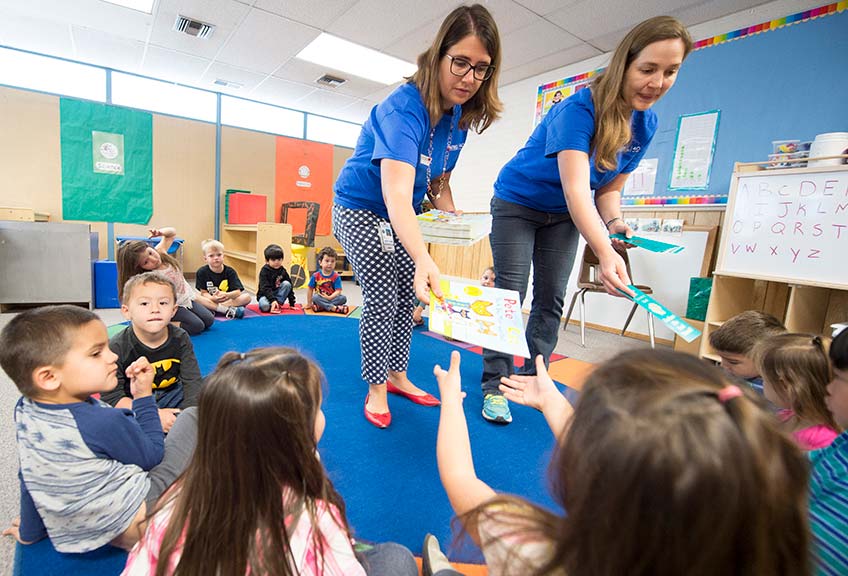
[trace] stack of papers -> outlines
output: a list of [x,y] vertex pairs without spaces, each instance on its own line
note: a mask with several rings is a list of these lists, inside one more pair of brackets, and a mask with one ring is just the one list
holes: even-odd
[[459,216],[455,214],[438,210],[432,210],[421,214],[417,217],[424,241],[429,243],[468,246],[472,245],[488,235],[491,229],[492,218],[490,214],[463,214]]

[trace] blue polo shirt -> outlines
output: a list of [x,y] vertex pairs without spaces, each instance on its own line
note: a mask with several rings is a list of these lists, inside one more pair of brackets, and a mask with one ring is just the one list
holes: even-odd
[[[373,108],[361,131],[354,153],[346,162],[335,184],[335,203],[350,209],[368,210],[388,219],[388,214],[382,193],[380,173],[380,160],[387,159],[402,161],[415,167],[416,173],[413,194],[413,207],[418,211],[426,193],[428,152],[430,145],[431,122],[419,91],[414,83],[405,83],[392,92],[383,102]],[[457,126],[461,115],[461,106],[456,105],[450,113],[445,113],[435,128],[430,163],[432,180],[454,168],[467,136],[467,130],[462,130]],[[450,132],[451,146],[447,151],[447,141]],[[444,157],[448,154],[446,170]]]
[[[595,132],[595,110],[590,88],[584,88],[550,109],[524,146],[502,169],[495,183],[495,197],[540,211],[560,214],[568,212],[562,188],[556,155],[562,150],[579,150],[589,154],[591,142]],[[616,169],[604,172],[595,167],[594,154],[590,158],[590,184],[592,190],[598,190],[611,181],[619,174],[632,172],[644,155],[657,127],[657,116],[651,109],[643,112],[634,110],[631,121],[632,139],[626,149],[619,153]]]

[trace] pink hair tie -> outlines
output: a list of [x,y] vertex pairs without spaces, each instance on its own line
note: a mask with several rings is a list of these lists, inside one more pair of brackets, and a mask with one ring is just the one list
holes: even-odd
[[737,397],[743,396],[743,393],[740,388],[735,385],[730,384],[726,386],[718,391],[717,396],[720,403],[725,404],[730,400]]

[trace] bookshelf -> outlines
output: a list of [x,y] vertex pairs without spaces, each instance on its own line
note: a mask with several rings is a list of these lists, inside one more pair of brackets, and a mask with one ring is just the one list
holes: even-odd
[[224,245],[225,263],[235,269],[246,289],[256,294],[259,272],[265,263],[264,248],[270,244],[277,244],[282,247],[284,254],[284,265],[287,270],[291,267],[291,249],[292,227],[288,224],[266,222],[250,225],[223,224],[221,241]]

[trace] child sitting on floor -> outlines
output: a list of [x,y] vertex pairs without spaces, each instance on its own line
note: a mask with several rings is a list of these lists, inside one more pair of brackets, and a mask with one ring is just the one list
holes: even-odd
[[[848,432],[842,432],[829,447],[809,453],[812,469],[810,479],[809,504],[809,514],[813,537],[813,545],[816,573],[822,576],[827,575],[848,574],[848,476]],[[848,329],[844,329],[834,337],[829,352],[832,368],[832,379],[827,388],[826,403],[839,429],[848,431]]]
[[139,539],[147,510],[183,470],[193,451],[196,426],[194,409],[185,410],[165,442],[152,392],[154,369],[143,356],[125,369],[133,397],[132,410],[113,408],[91,396],[115,388],[118,357],[109,349],[106,326],[93,312],[76,306],[51,306],[26,311],[14,317],[0,333],[0,365],[23,395],[15,407],[16,436],[20,462],[21,518],[7,531],[25,545],[49,536],[56,551],[73,553],[88,552],[109,544],[129,549]]
[[162,237],[155,249],[144,241],[128,241],[121,244],[117,253],[118,282],[119,298],[123,302],[123,288],[130,277],[148,271],[157,271],[169,279],[176,288],[178,307],[173,319],[190,335],[198,335],[214,323],[214,312],[218,305],[197,292],[186,280],[179,262],[167,253],[176,236],[176,229],[170,227],[159,229],[150,229],[150,238]]
[[[368,575],[414,576],[419,573],[411,552],[395,544],[374,545],[361,560],[355,555],[343,500],[335,489],[318,457],[317,446],[326,425],[321,407],[324,384],[321,369],[296,351],[285,348],[264,348],[245,353],[227,352],[207,381],[200,399],[197,450],[183,477],[158,503],[144,537],[132,551],[123,574],[127,576],[184,574],[297,574],[301,576],[361,576]],[[367,571],[362,566],[382,567],[382,571]]]
[[314,312],[329,311],[348,315],[347,297],[342,294],[342,281],[340,275],[335,270],[337,254],[333,247],[325,246],[319,252],[317,258],[319,269],[310,277],[307,294],[307,307],[311,307]]
[[830,363],[827,354],[828,340],[818,336],[807,334],[780,334],[761,341],[753,352],[758,373],[762,375],[765,397],[779,409],[777,415],[785,432],[791,435],[802,450],[812,450],[827,447],[838,435],[838,427],[826,404],[827,386],[831,379]]
[[121,310],[124,316],[132,324],[110,338],[110,348],[118,357],[117,387],[101,396],[103,401],[118,408],[132,408],[133,400],[129,379],[125,375],[126,368],[142,357],[147,358],[154,370],[152,386],[154,399],[158,407],[163,431],[168,434],[181,409],[196,405],[202,382],[201,374],[191,340],[185,330],[170,323],[176,309],[174,285],[169,280],[153,271],[131,277],[124,288]]
[[763,394],[762,378],[757,369],[752,354],[753,349],[759,341],[774,335],[786,332],[784,325],[775,317],[767,313],[755,310],[749,310],[735,316],[726,321],[717,329],[710,333],[710,345],[716,350],[716,354],[721,358],[721,367],[730,374],[745,381],[759,393]]
[[560,442],[551,467],[554,495],[567,514],[554,513],[518,497],[499,495],[476,476],[464,412],[458,353],[453,352],[449,372],[435,367],[442,403],[437,443],[437,460],[441,479],[455,512],[472,538],[481,545],[490,574],[540,575],[619,574],[670,575],[796,575],[809,573],[808,528],[806,509],[807,463],[793,442],[779,431],[775,421],[719,370],[683,353],[642,351],[626,352],[601,365],[588,379],[574,410],[549,378],[541,355],[536,358],[537,375],[502,378],[500,389],[510,401],[540,409]]
[[206,264],[197,270],[195,286],[201,294],[217,304],[216,311],[223,314],[229,318],[242,318],[244,314],[244,307],[251,302],[251,294],[244,292],[244,287],[235,269],[224,264],[224,244],[211,238],[202,242],[201,246]]
[[294,306],[296,299],[293,291],[291,277],[283,265],[284,255],[282,248],[276,244],[271,244],[264,249],[265,264],[260,271],[257,294],[259,308],[263,312],[279,313],[283,304],[288,300],[289,306]]

